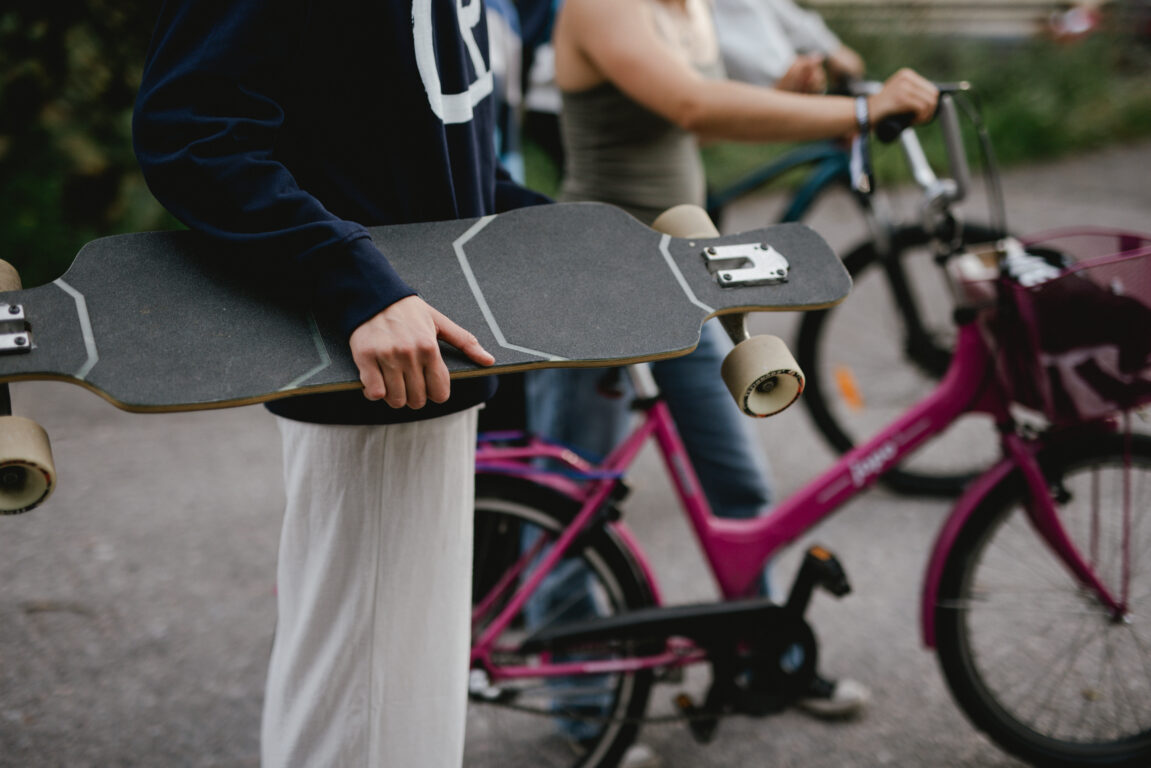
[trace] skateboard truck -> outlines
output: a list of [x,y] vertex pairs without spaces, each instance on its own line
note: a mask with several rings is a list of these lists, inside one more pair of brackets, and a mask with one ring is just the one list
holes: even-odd
[[[720,321],[735,346],[727,355],[721,367],[721,376],[741,411],[755,417],[770,416],[786,408],[797,399],[804,386],[804,376],[784,343],[778,337],[767,335],[750,336],[745,311],[719,313]],[[770,245],[761,241],[726,245],[706,245],[702,253],[706,265],[721,287],[731,287],[781,283],[787,280],[790,267],[785,257]],[[692,205],[680,205],[666,211],[653,222],[652,228],[671,236],[683,238],[717,238],[720,234],[704,210]]]
[[703,252],[704,258],[715,275],[717,283],[723,287],[752,286],[787,282],[790,263],[773,247],[765,243],[744,243],[740,244],[708,246]]
[[0,354],[27,352],[31,349],[31,339],[25,323],[25,314],[22,306],[17,304],[0,304]]
[[[56,475],[48,436],[41,426],[29,419],[12,415],[12,404],[8,384],[3,382],[0,386],[0,515],[18,514],[35,508],[50,495],[55,485]],[[32,347],[22,305],[0,302],[0,354],[26,352]],[[10,292],[22,288],[18,272],[7,262],[0,260],[0,292]]]

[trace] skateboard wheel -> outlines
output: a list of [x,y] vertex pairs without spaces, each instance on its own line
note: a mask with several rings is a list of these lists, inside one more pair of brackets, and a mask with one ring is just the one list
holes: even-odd
[[5,292],[19,290],[22,288],[22,282],[18,272],[8,261],[0,260],[0,292]]
[[768,335],[757,335],[740,342],[726,357],[721,368],[721,376],[741,410],[748,415],[759,417],[771,416],[785,409],[794,402],[802,392],[805,380],[802,372],[784,342],[779,337]]
[[34,421],[17,416],[2,416],[0,420],[0,515],[13,515],[29,511],[42,503],[54,490],[56,474],[47,432]]
[[719,232],[709,216],[703,209],[696,205],[684,204],[670,208],[663,213],[652,223],[652,229],[674,237],[685,238],[713,238],[719,236]]

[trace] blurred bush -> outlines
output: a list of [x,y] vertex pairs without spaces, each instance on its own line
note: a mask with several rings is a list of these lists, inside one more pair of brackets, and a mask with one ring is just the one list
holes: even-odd
[[1060,40],[1041,35],[1019,40],[934,39],[930,37],[860,38],[853,41],[866,56],[872,75],[883,77],[905,64],[938,81],[971,81],[997,154],[1004,164],[1046,160],[1072,153],[1151,136],[1151,40],[1130,35],[1128,29],[1102,28],[1083,38]]
[[[1086,36],[1062,40],[1040,33],[1024,38],[978,38],[919,33],[912,21],[884,31],[874,25],[827,18],[844,41],[861,53],[868,65],[867,77],[882,80],[900,67],[909,65],[935,81],[970,81],[999,163],[1005,166],[1052,159],[1113,144],[1151,137],[1151,28],[1134,22],[1129,5],[1126,13],[1103,19],[1099,27]],[[729,183],[751,167],[781,153],[786,147],[721,144],[705,149],[709,180],[718,185]],[[906,181],[904,163],[896,151],[877,148],[875,159],[881,181]],[[943,150],[936,131],[929,128],[920,131],[930,158],[940,162]]]
[[143,0],[62,0],[49,1],[7,0],[0,7],[0,256],[16,265],[28,286],[58,277],[81,245],[96,236],[116,232],[170,226],[170,222],[148,192],[138,172],[130,142],[131,110],[157,6]]
[[[59,277],[83,242],[101,235],[176,226],[150,195],[136,167],[130,140],[131,109],[157,8],[155,0],[5,0],[0,6],[0,256],[16,265],[29,286]],[[830,21],[845,41],[865,55],[871,77],[882,78],[906,64],[937,80],[969,80],[975,84],[997,154],[1004,165],[1054,157],[1115,142],[1151,136],[1151,53],[1148,23],[1133,23],[1129,14],[1081,39],[1059,41],[1040,37],[1011,40],[983,40],[915,34],[906,23],[895,29]],[[721,144],[706,150],[709,178],[722,184],[780,152],[782,147]],[[541,154],[528,145],[529,183],[554,192],[556,176]],[[899,160],[877,151],[881,174],[899,174]],[[937,151],[929,131],[923,131],[929,152]],[[1142,7],[1143,0],[1123,0],[1123,8]]]

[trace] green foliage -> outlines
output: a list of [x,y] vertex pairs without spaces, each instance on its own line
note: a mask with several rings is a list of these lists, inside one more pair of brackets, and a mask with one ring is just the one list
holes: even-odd
[[[0,257],[15,263],[29,286],[58,277],[81,245],[93,237],[116,232],[171,227],[174,223],[151,197],[138,171],[130,143],[131,110],[157,5],[149,0],[6,0],[0,7]],[[863,54],[872,77],[882,77],[907,64],[936,80],[967,80],[974,83],[997,154],[1004,165],[1046,159],[1115,142],[1151,136],[1151,51],[1146,42],[1124,37],[1121,30],[1065,45],[1038,39],[1006,43],[892,34],[855,33],[836,25],[844,39]],[[704,151],[712,183],[726,183],[781,153],[782,146],[720,144]],[[529,185],[555,193],[559,180],[543,154],[527,146]],[[893,152],[876,151],[881,179],[898,178],[903,168]],[[929,129],[922,132],[930,153],[938,153],[938,142]]]
[[[968,81],[1001,166],[1048,160],[1117,143],[1151,137],[1151,50],[1146,41],[1133,40],[1118,33],[1102,32],[1081,40],[1063,43],[1041,38],[1008,41],[919,36],[841,34],[846,42],[860,52],[868,63],[868,77],[883,79],[902,66],[910,66],[934,81]],[[709,180],[718,185],[727,184],[751,167],[786,149],[723,144],[705,150]],[[889,183],[908,180],[899,152],[877,147],[874,154],[879,178]],[[930,159],[942,162],[942,144],[932,127],[919,130]]]
[[0,11],[0,256],[14,263],[29,286],[57,277],[82,243],[100,234],[167,225],[162,210],[144,190],[129,140],[131,110],[156,9],[155,4],[141,0],[58,0],[52,3],[8,0]]
[[[913,66],[927,76],[940,81],[965,80],[971,82],[982,105],[983,115],[999,156],[1005,164],[1042,160],[1151,135],[1151,50],[1144,44],[1113,32],[1101,32],[1079,41],[1063,42],[1040,38],[1011,42],[997,41],[908,39],[895,41],[861,40],[877,75],[889,74],[902,64]],[[893,58],[898,51],[903,61]]]
[[543,148],[529,137],[525,137],[523,145],[525,172],[524,182],[527,187],[554,198],[558,194],[560,181],[560,171],[555,163]]

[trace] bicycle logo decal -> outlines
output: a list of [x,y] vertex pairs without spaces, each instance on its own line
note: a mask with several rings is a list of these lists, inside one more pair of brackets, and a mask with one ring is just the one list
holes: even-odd
[[863,487],[869,477],[878,476],[885,465],[899,453],[892,442],[885,442],[874,451],[857,462],[851,463],[849,468],[854,485],[859,488]]

